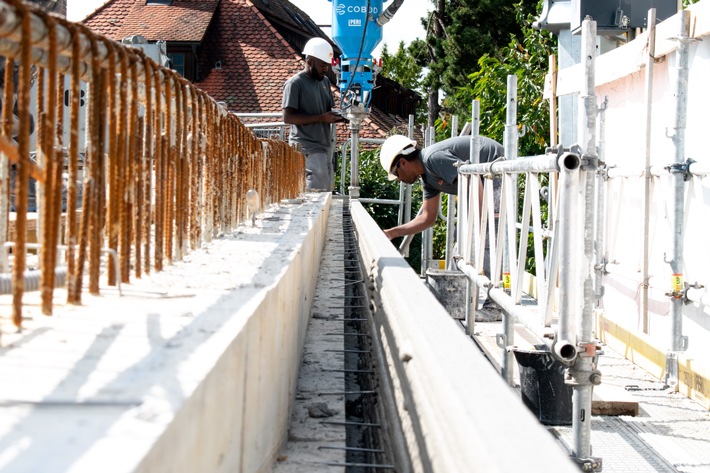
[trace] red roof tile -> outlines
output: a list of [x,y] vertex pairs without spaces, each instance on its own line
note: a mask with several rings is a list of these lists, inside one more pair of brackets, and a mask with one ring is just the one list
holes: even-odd
[[144,0],[111,1],[87,17],[84,23],[94,30],[106,36],[119,40],[124,37],[138,34],[143,36],[150,41],[164,40],[169,41],[200,42],[205,33],[220,0],[174,0],[171,5],[146,5]]
[[150,41],[164,40],[169,41],[200,42],[203,38],[218,4],[218,0],[203,1],[175,0],[172,5],[135,5],[131,12],[127,15],[116,35],[122,37],[136,34],[140,34]]

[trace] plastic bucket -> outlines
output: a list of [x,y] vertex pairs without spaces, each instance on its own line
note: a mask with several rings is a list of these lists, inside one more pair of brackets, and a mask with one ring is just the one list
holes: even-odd
[[572,425],[572,399],[573,387],[564,383],[564,375],[565,365],[555,358],[549,349],[523,350],[515,348],[513,352],[519,367],[521,396],[524,404],[536,415],[542,424],[549,425]]

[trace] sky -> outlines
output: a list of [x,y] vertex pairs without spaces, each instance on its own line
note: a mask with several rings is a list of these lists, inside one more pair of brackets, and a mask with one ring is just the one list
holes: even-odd
[[[373,52],[373,57],[378,57],[383,45],[387,44],[390,53],[395,52],[400,42],[404,41],[407,45],[414,39],[424,37],[425,31],[421,25],[420,18],[425,16],[434,8],[431,0],[405,0],[390,22],[383,26],[383,40]],[[332,3],[328,0],[291,0],[291,2],[306,13],[319,25],[331,25]],[[68,20],[79,21],[104,4],[107,0],[68,0]],[[387,8],[391,2],[385,1],[383,8]],[[330,28],[323,28],[326,34],[330,33]],[[366,0],[362,0],[364,6]]]

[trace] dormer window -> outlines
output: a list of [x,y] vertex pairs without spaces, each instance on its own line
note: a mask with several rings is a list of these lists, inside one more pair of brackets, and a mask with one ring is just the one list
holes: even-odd
[[157,5],[168,5],[168,6],[172,4],[172,0],[146,0],[145,4],[146,6]]

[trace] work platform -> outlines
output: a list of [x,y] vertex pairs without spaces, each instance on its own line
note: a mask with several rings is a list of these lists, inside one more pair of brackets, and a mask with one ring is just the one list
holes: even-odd
[[[602,374],[602,384],[594,388],[591,441],[593,456],[601,458],[604,472],[617,473],[669,473],[678,472],[691,473],[710,472],[710,412],[691,399],[669,388],[648,373],[608,347],[603,347],[599,359],[598,367]],[[496,335],[503,332],[502,322],[479,322],[475,324],[473,339],[500,372],[503,352],[496,344]],[[547,426],[548,430],[569,450],[573,444],[572,426]],[[516,345],[527,349],[532,338],[525,327],[516,323]],[[638,415],[606,415],[597,413],[613,411],[632,413],[634,404]],[[519,370],[515,365],[514,377],[516,389],[520,390]]]

